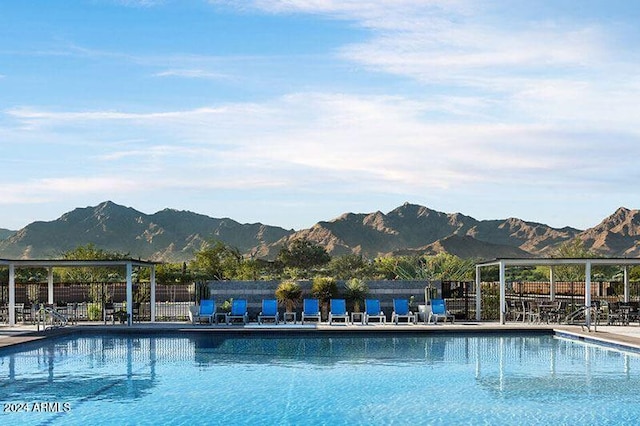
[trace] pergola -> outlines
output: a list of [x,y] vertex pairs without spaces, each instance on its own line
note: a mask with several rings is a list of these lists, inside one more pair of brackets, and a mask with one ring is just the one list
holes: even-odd
[[[591,269],[593,265],[622,266],[624,271],[624,301],[629,302],[629,289],[628,270],[629,266],[633,266],[640,265],[640,258],[500,258],[481,262],[476,265],[476,319],[480,321],[481,315],[481,268],[492,266],[499,266],[500,298],[500,323],[505,325],[506,303],[506,294],[505,271],[508,266],[550,266],[550,299],[555,301],[555,286],[554,267],[564,265],[582,265],[585,269],[585,307],[589,308],[591,304]],[[590,314],[588,308],[586,311],[586,323],[590,326]]]
[[50,259],[45,260],[27,259],[16,260],[14,259],[0,259],[0,266],[7,266],[9,270],[8,297],[9,325],[11,326],[15,325],[15,268],[46,268],[48,271],[48,304],[54,304],[53,279],[53,267],[60,267],[64,268],[75,267],[126,267],[126,306],[128,317],[128,325],[132,324],[133,304],[133,286],[132,279],[133,267],[145,267],[150,269],[150,308],[151,322],[155,322],[155,292],[156,288],[155,271],[156,262],[131,259],[107,260],[86,260]]

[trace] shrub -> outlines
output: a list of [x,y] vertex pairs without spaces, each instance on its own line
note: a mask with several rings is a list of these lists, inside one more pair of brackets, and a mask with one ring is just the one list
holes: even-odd
[[226,300],[221,304],[220,309],[221,312],[230,312],[231,310],[232,305],[233,301],[233,298],[231,298]]
[[100,321],[103,319],[102,316],[102,307],[100,303],[89,303],[87,307],[87,312],[88,320],[93,321]]

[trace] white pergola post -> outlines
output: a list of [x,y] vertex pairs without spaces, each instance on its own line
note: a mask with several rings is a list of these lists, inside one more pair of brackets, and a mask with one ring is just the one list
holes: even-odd
[[150,272],[150,320],[152,323],[155,322],[156,310],[156,284],[155,265],[152,265]]
[[500,290],[500,304],[499,302],[500,309],[500,324],[504,325],[506,322],[505,316],[506,308],[506,295],[505,272],[505,265],[504,261],[500,261],[499,266]]
[[15,326],[15,266],[12,262],[9,265],[9,285],[8,292],[9,290],[8,298],[9,298],[8,302],[9,306],[8,305],[9,313],[8,311],[9,319],[9,326]]
[[591,263],[588,259],[585,264],[585,312],[586,324],[589,328],[591,324],[591,314],[590,310],[591,304]]
[[550,266],[550,300],[555,302],[556,294],[555,272],[554,266]]
[[127,308],[128,326],[132,326],[133,304],[133,300],[132,277],[132,263],[127,261],[126,266],[126,302]]
[[629,303],[629,280],[628,267],[629,266],[625,265],[623,271],[624,277],[623,275],[624,289],[624,301],[625,303]]
[[53,269],[54,268],[51,267],[47,268],[48,272],[48,304],[53,304],[54,302],[54,290],[53,273]]
[[475,303],[476,307],[476,320],[479,321],[481,320],[481,268],[478,266],[476,266],[476,274],[475,281],[476,289],[475,293],[476,299]]

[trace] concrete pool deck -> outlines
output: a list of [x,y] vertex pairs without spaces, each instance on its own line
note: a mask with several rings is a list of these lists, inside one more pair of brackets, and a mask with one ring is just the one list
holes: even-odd
[[596,331],[583,329],[578,325],[536,324],[509,323],[501,326],[498,322],[474,322],[466,321],[454,324],[422,325],[400,324],[372,325],[311,323],[303,325],[298,324],[260,325],[253,323],[246,325],[193,325],[187,322],[137,323],[131,326],[106,324],[99,322],[90,322],[39,332],[35,325],[0,326],[0,348],[22,344],[61,335],[100,332],[135,333],[192,332],[233,333],[251,334],[289,332],[348,333],[352,334],[365,333],[378,333],[382,334],[393,333],[401,334],[406,333],[498,333],[502,332],[511,333],[551,333],[555,331],[569,334],[578,338],[640,350],[640,326],[598,326]]

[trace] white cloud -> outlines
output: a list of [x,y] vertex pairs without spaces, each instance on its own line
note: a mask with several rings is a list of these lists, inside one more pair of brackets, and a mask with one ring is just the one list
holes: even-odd
[[371,38],[363,43],[348,45],[341,50],[346,58],[391,72],[423,78],[452,76],[457,70],[486,69],[497,66],[518,67],[539,67],[576,65],[583,66],[603,57],[602,40],[604,36],[599,28],[595,26],[556,24],[546,16],[536,20],[512,23],[498,22],[495,17],[484,10],[488,6],[469,1],[423,0],[375,0],[369,1],[347,0],[256,0],[244,2],[242,6],[235,2],[218,1],[212,0],[214,4],[221,3],[242,8],[249,7],[271,13],[300,13],[325,15],[354,22],[371,30]]
[[221,73],[216,73],[200,69],[171,69],[163,71],[153,74],[153,75],[157,77],[178,77],[189,78],[202,79],[223,80],[227,80],[231,79],[231,76]]
[[49,178],[34,179],[23,182],[5,183],[0,189],[0,204],[27,204],[38,203],[56,200],[60,196],[112,193],[119,191],[131,192],[135,190],[135,182],[124,178],[79,176],[81,177]]
[[[372,70],[414,79],[429,90],[465,93],[456,97],[456,109],[468,102],[484,107],[440,111],[445,113],[465,114],[467,118],[516,122],[548,122],[565,123],[569,121],[591,125],[596,119],[606,127],[619,126],[630,132],[635,125],[640,80],[637,76],[637,56],[618,43],[615,22],[603,20],[579,20],[539,11],[534,3],[521,6],[529,9],[529,13],[517,15],[509,2],[481,3],[468,1],[382,0],[256,0],[239,3],[210,1],[214,3],[277,14],[298,13],[321,15],[344,20],[368,29],[370,36],[363,41],[344,45],[336,52],[341,58]],[[444,107],[453,107],[453,97],[446,97]]]
[[[615,147],[624,149],[623,163],[637,157],[637,134],[629,133],[605,146],[601,145],[602,133],[585,134],[584,130],[572,131],[552,124],[484,124],[426,121],[422,115],[433,107],[430,103],[396,97],[335,94],[301,93],[280,98],[264,105],[247,104],[158,113],[52,112],[33,110],[12,111],[13,116],[27,122],[48,122],[38,131],[57,133],[60,120],[66,125],[90,124],[85,130],[89,134],[108,126],[117,138],[113,144],[105,143],[86,153],[97,161],[97,170],[116,171],[132,181],[142,172],[153,174],[142,180],[152,185],[199,187],[241,187],[249,182],[261,186],[298,186],[300,169],[305,171],[305,184],[321,185],[328,180],[341,179],[364,186],[368,190],[399,188],[404,191],[425,191],[431,188],[454,188],[486,182],[508,181],[512,184],[530,185],[533,178],[552,181],[571,180],[568,170],[597,167],[597,158],[611,158],[616,155]],[[215,184],[183,178],[191,172],[208,176]],[[107,183],[100,181],[78,186],[78,190],[97,188]],[[137,133],[148,135],[146,139],[118,143]],[[65,192],[62,179],[59,186],[51,186],[52,191]],[[81,134],[69,134],[71,138],[83,139]]]
[[[55,128],[72,125],[82,127],[108,122],[122,122],[126,125],[153,126],[157,129],[164,128],[172,128],[176,130],[182,126],[192,127],[205,125],[210,120],[216,121],[216,117],[224,117],[224,121],[230,124],[236,123],[240,116],[258,114],[269,114],[264,108],[257,104],[246,103],[244,104],[229,104],[218,107],[206,107],[180,111],[142,112],[100,111],[50,111],[29,107],[21,107],[8,109],[3,112],[8,116],[15,119],[29,128],[43,127],[48,128]],[[197,128],[193,128],[191,133],[197,133]]]
[[[410,89],[390,95],[369,96],[340,92],[323,92],[311,85],[307,92],[285,93],[291,86],[273,88],[281,94],[260,102],[214,103],[197,108],[129,110],[48,110],[33,106],[5,108],[0,129],[2,136],[37,157],[38,147],[48,145],[57,150],[28,182],[4,186],[0,193],[3,202],[91,194],[103,199],[112,194],[158,191],[180,196],[186,193],[206,198],[219,192],[252,193],[246,199],[272,192],[362,195],[400,194],[413,201],[416,195],[431,194],[477,197],[497,188],[512,197],[524,194],[532,199],[543,193],[565,194],[570,190],[591,195],[634,190],[638,174],[635,159],[640,156],[640,133],[636,128],[640,83],[633,60],[612,49],[609,31],[602,23],[555,22],[553,18],[512,22],[500,21],[505,17],[484,15],[485,3],[458,1],[257,0],[245,2],[211,2],[236,8],[280,14],[319,14],[367,29],[368,38],[336,49],[336,56],[366,69],[410,79]],[[156,77],[248,80],[248,75],[228,71],[243,69],[256,58],[237,56],[230,58],[174,55],[170,58],[122,58],[144,64],[146,76],[154,68]],[[374,93],[394,93],[398,79]],[[84,169],[65,175],[68,163]],[[274,58],[263,59],[280,65],[286,79],[287,67]]]
[[[57,111],[21,108],[12,110],[5,119],[17,121],[15,128],[3,132],[18,148],[28,140],[26,157],[47,163],[30,169],[30,180],[4,180],[0,190],[2,204],[30,204],[66,200],[96,200],[144,197],[160,208],[169,205],[185,209],[193,198],[210,200],[218,194],[231,193],[236,197],[274,204],[286,202],[274,194],[313,194],[317,197],[347,197],[355,202],[365,195],[369,199],[391,193],[417,203],[427,194],[447,200],[451,197],[476,197],[496,189],[511,198],[524,194],[533,199],[539,194],[611,194],[634,190],[639,175],[634,160],[640,156],[640,136],[636,133],[587,127],[572,128],[554,123],[496,123],[430,119],[430,114],[448,98],[420,100],[394,96],[361,96],[312,92],[287,95],[262,104],[233,104],[163,112]],[[447,105],[464,111],[479,105],[472,100],[452,98]],[[260,214],[253,214],[251,220],[266,221]],[[462,205],[451,207],[470,213]],[[234,201],[227,200],[224,204],[232,207]],[[95,141],[83,146],[85,140]]]
[[576,31],[554,28],[507,32],[488,27],[464,26],[457,28],[451,28],[420,28],[407,32],[384,34],[364,43],[346,46],[342,50],[343,58],[390,73],[409,76],[425,83],[449,81],[454,83],[474,86],[479,82],[478,77],[499,80],[512,71],[531,75],[533,70],[558,71],[564,67],[585,66],[603,54],[598,48],[592,30]]

